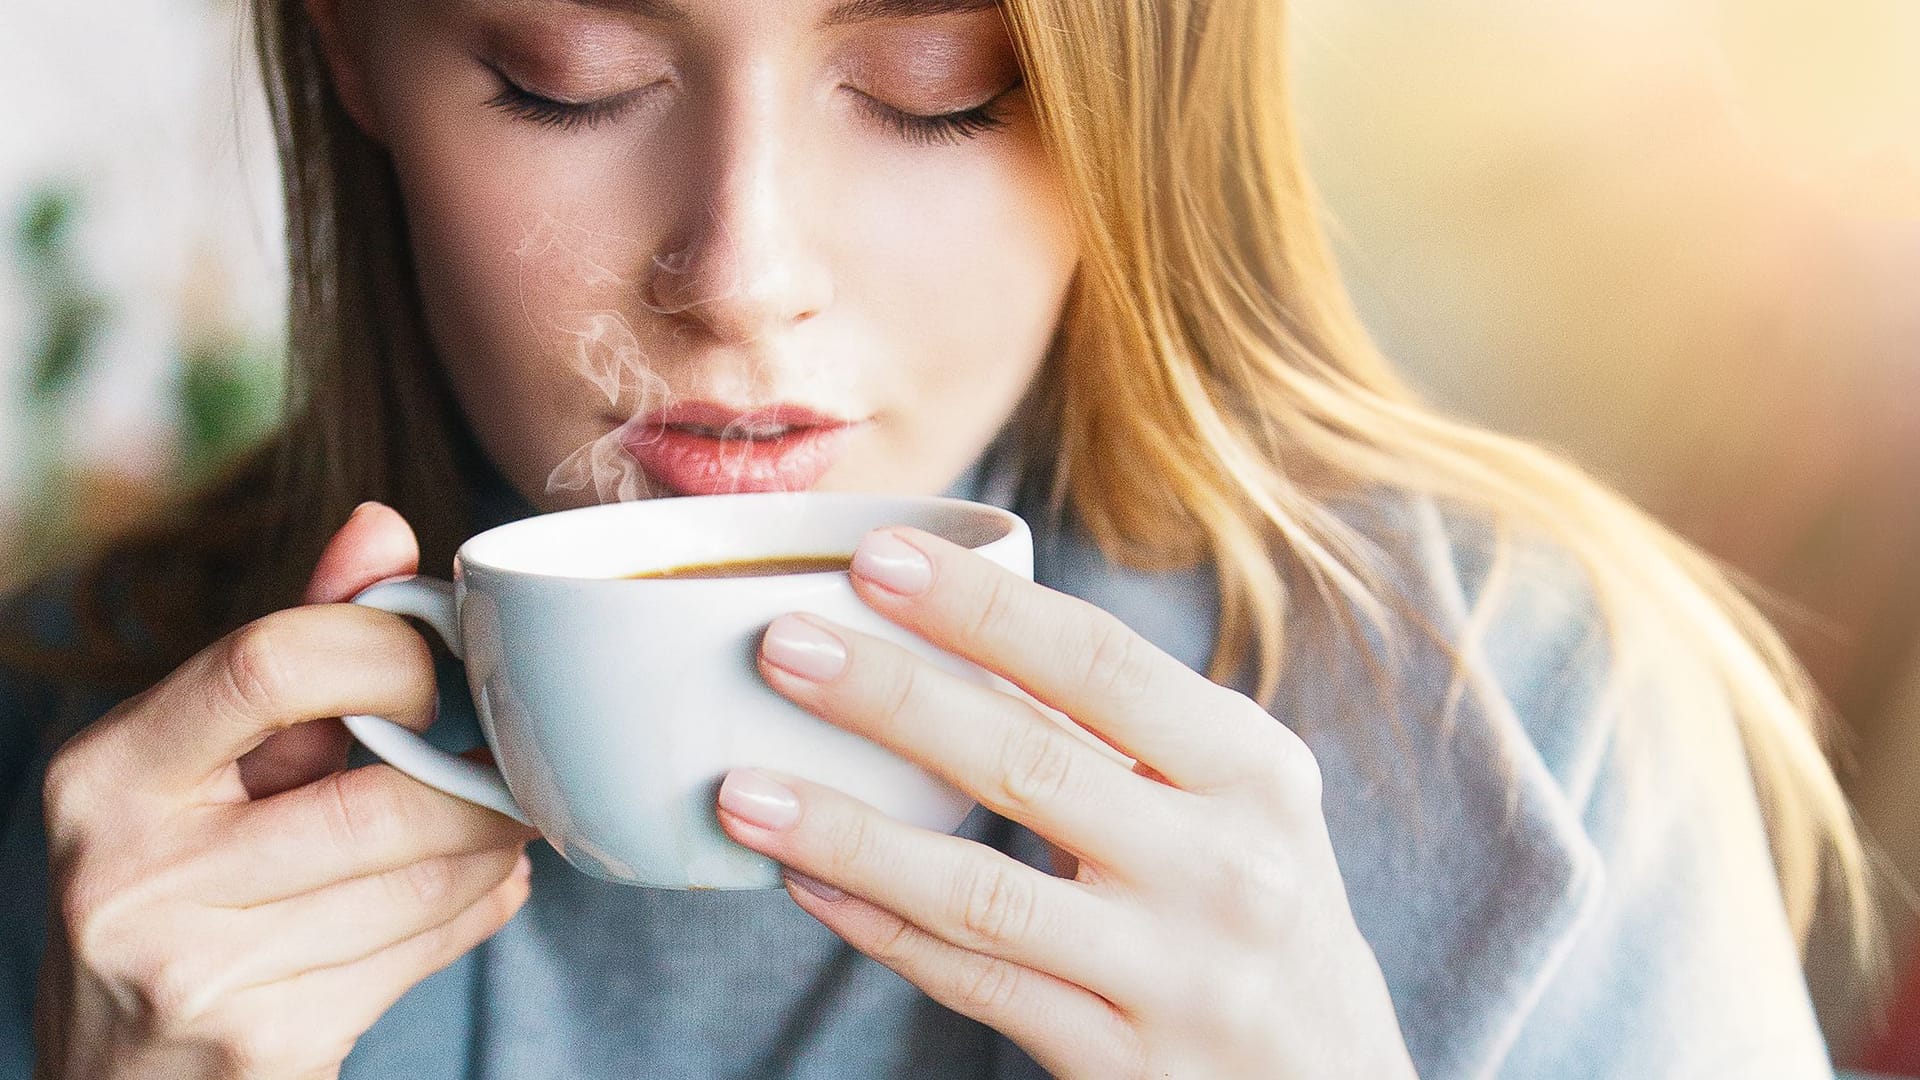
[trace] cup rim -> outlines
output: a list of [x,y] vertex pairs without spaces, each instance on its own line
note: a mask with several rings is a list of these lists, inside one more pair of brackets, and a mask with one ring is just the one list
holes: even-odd
[[[617,583],[623,585],[665,587],[711,585],[713,578],[615,577],[527,569],[477,557],[472,548],[489,538],[524,528],[551,527],[554,520],[576,515],[644,514],[689,500],[699,500],[704,506],[727,501],[786,501],[800,494],[808,499],[866,503],[880,501],[919,507],[959,507],[991,520],[1001,528],[985,541],[964,545],[976,553],[1005,544],[1029,531],[1020,515],[1000,506],[952,496],[896,494],[881,492],[752,492],[712,495],[676,496],[595,504],[532,515],[496,525],[464,540],[455,552],[454,575],[475,569],[494,574],[565,581]],[[800,581],[846,575],[847,570],[837,569],[758,575],[753,579],[760,582]]]

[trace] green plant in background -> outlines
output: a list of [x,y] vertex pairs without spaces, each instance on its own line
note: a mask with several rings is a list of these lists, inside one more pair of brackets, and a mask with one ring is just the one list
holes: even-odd
[[18,217],[15,246],[23,280],[28,337],[23,430],[15,482],[21,485],[21,518],[13,536],[0,538],[11,550],[6,561],[8,579],[42,565],[71,536],[75,493],[72,476],[62,457],[65,408],[109,309],[103,297],[90,288],[73,252],[72,231],[79,196],[65,185],[44,188],[31,194]]
[[18,227],[18,248],[28,287],[42,312],[40,343],[32,362],[28,391],[30,409],[49,410],[62,402],[81,368],[85,354],[93,342],[107,307],[102,298],[88,289],[71,250],[71,232],[78,196],[68,188],[56,187],[36,192],[28,201]]
[[14,254],[23,272],[28,336],[23,408],[26,424],[17,480],[22,486],[22,520],[12,536],[0,535],[0,550],[7,551],[0,587],[30,572],[90,533],[127,524],[176,489],[200,483],[239,452],[270,433],[279,415],[284,365],[279,350],[246,340],[221,327],[186,327],[173,348],[179,354],[171,399],[155,407],[175,424],[174,455],[155,490],[142,490],[130,506],[113,494],[112,476],[68,453],[68,417],[75,389],[91,363],[103,328],[114,313],[114,305],[88,278],[74,245],[74,224],[82,204],[77,188],[57,183],[30,193],[16,219]]
[[284,370],[283,355],[229,337],[213,339],[185,350],[176,389],[181,424],[178,469],[182,483],[194,485],[270,432],[280,417]]

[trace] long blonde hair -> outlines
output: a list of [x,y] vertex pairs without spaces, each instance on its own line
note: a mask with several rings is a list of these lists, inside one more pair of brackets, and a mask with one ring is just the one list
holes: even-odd
[[[1222,682],[1250,673],[1258,697],[1269,701],[1281,685],[1289,630],[1314,611],[1383,624],[1390,618],[1361,542],[1330,508],[1338,495],[1381,488],[1432,496],[1494,524],[1497,536],[1548,535],[1585,568],[1623,669],[1646,644],[1637,627],[1659,627],[1699,658],[1690,675],[1703,699],[1723,698],[1737,715],[1765,811],[1786,908],[1803,941],[1828,869],[1860,913],[1865,902],[1863,857],[1848,808],[1815,738],[1816,697],[1777,634],[1712,562],[1567,463],[1531,446],[1448,420],[1421,406],[1378,353],[1351,308],[1319,226],[1317,202],[1300,161],[1288,86],[1284,14],[1279,0],[1003,0],[1043,132],[1073,197],[1084,255],[1042,389],[1046,420],[1061,432],[1055,488],[1110,558],[1149,569],[1213,564],[1220,589],[1222,619],[1209,674]],[[323,541],[359,499],[387,500],[416,526],[426,567],[445,567],[466,525],[460,459],[475,452],[424,333],[391,162],[350,123],[331,89],[302,0],[256,0],[257,32],[286,179],[292,295],[288,419],[282,434],[218,493],[120,548],[123,565],[181,565],[181,550],[202,551],[203,584],[220,578],[213,567],[247,568],[235,604],[183,621],[133,678],[152,678],[226,626],[294,600]],[[195,591],[175,585],[148,597],[157,612]],[[246,514],[234,509],[233,490],[258,492]]]
[[[1290,607],[1330,601],[1382,623],[1388,616],[1362,543],[1329,507],[1340,494],[1382,488],[1432,496],[1490,522],[1500,536],[1545,535],[1581,564],[1608,625],[1615,668],[1632,671],[1659,642],[1679,642],[1697,659],[1691,678],[1710,684],[1672,688],[1690,701],[1726,701],[1737,717],[1761,797],[1788,917],[1803,944],[1830,871],[1862,929],[1868,925],[1865,861],[1850,809],[1822,752],[1817,694],[1775,630],[1712,561],[1569,463],[1537,447],[1446,419],[1421,405],[1377,350],[1352,309],[1319,223],[1319,204],[1302,165],[1289,93],[1285,14],[1279,0],[1163,0],[1157,3],[1004,0],[1049,148],[1076,199],[1084,255],[1075,298],[1061,331],[1062,480],[1079,517],[1104,550],[1140,565],[1175,566],[1210,557],[1220,579],[1221,629],[1209,675],[1224,680],[1254,656],[1258,697],[1270,698],[1281,680]],[[1499,596],[1491,587],[1479,602],[1483,620]]]

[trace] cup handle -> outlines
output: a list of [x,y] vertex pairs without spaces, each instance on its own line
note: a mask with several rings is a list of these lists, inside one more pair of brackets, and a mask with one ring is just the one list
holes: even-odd
[[[525,824],[532,824],[515,801],[499,771],[439,749],[409,729],[379,716],[352,715],[341,718],[353,735],[374,754],[407,775],[438,790],[496,811]],[[398,614],[414,616],[426,621],[444,639],[455,656],[464,661],[465,652],[457,620],[453,584],[432,577],[404,576],[378,582],[353,597],[351,602]]]

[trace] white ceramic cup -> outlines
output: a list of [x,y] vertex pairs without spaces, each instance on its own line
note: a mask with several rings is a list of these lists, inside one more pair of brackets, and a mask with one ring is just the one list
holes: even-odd
[[534,825],[577,869],[607,880],[660,888],[780,888],[779,866],[724,836],[714,812],[718,785],[729,768],[762,765],[837,788],[908,824],[951,833],[973,807],[973,799],[896,754],[807,713],[770,689],[755,668],[760,636],[778,614],[803,610],[902,645],[948,670],[991,686],[1011,685],[878,616],[857,597],[845,571],[724,578],[630,578],[625,575],[710,563],[787,556],[850,555],[866,531],[886,525],[910,525],[948,539],[1030,579],[1033,543],[1026,522],[1004,509],[950,498],[836,493],[777,493],[687,497],[605,504],[526,518],[475,535],[456,554],[453,583],[425,577],[393,578],[365,589],[353,602],[425,619],[464,662],[481,730],[498,763],[497,771],[441,751],[398,724],[373,716],[346,716],[346,725],[373,753],[422,782]]

